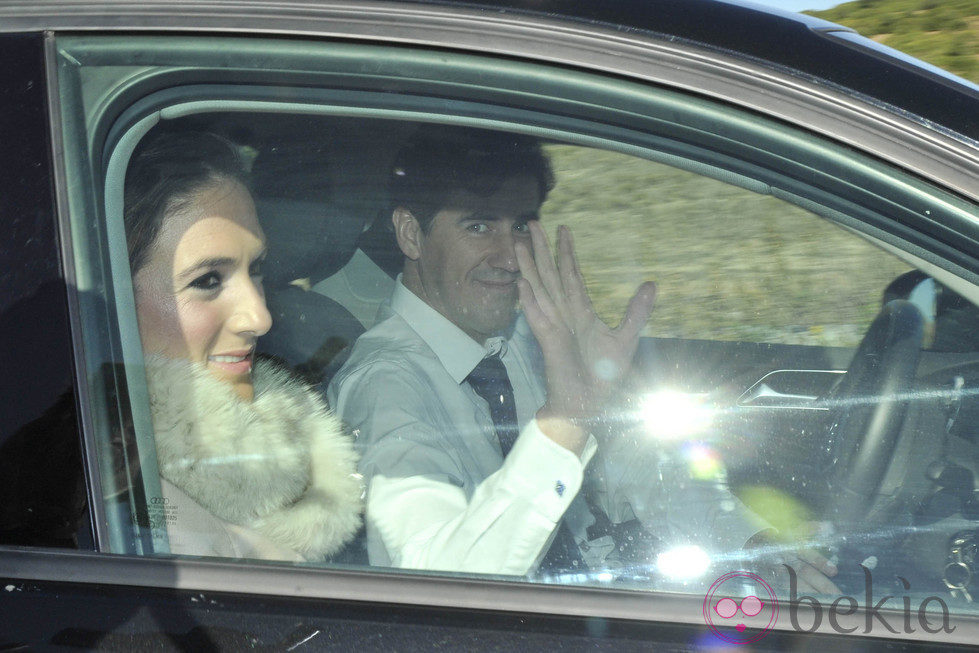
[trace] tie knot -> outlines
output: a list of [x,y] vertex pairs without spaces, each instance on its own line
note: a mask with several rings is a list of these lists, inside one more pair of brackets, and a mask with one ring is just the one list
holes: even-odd
[[508,376],[504,365],[497,355],[491,355],[481,360],[470,373],[467,378],[471,385],[476,386],[476,385],[497,384],[503,382],[509,383]]

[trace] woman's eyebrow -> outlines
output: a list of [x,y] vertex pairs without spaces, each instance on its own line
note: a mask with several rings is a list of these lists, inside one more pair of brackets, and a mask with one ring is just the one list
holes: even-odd
[[235,265],[237,261],[231,257],[211,257],[200,260],[191,266],[180,272],[177,276],[178,280],[182,280],[193,276],[203,270],[220,267],[225,267]]

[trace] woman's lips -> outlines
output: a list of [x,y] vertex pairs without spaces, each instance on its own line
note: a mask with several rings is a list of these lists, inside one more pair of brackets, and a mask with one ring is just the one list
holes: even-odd
[[234,375],[250,374],[252,366],[252,350],[238,352],[226,352],[221,354],[213,355],[208,357],[208,363],[213,366],[227,373]]

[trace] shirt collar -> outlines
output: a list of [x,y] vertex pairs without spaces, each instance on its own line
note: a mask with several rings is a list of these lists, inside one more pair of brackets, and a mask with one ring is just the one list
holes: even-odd
[[488,339],[484,345],[477,342],[445,317],[417,296],[403,284],[401,275],[399,275],[391,298],[390,307],[393,312],[398,314],[418,335],[435,354],[443,366],[456,383],[462,383],[479,362],[488,355],[497,353],[501,355],[507,350],[505,337],[499,336]]

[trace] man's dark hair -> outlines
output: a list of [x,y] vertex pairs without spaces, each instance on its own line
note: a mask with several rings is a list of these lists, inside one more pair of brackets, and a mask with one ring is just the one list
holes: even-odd
[[166,216],[180,210],[200,192],[226,181],[236,181],[247,187],[248,181],[246,169],[235,145],[221,136],[207,132],[176,132],[162,131],[147,137],[137,145],[126,173],[124,193],[124,216],[131,272],[135,274],[145,264],[150,249]]
[[480,197],[486,197],[495,193],[506,180],[518,176],[528,176],[537,180],[542,203],[554,184],[553,172],[537,138],[511,133],[436,125],[424,125],[407,142],[396,157],[389,184],[389,193],[392,211],[400,206],[411,212],[425,233],[429,232],[435,215],[445,207],[451,192],[462,190]]

